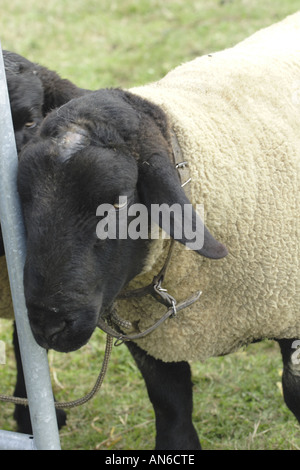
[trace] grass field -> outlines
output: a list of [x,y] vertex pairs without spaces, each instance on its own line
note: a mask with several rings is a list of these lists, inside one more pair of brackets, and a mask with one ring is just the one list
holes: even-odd
[[[69,78],[82,87],[93,89],[114,86],[128,87],[157,79],[177,64],[205,53],[231,46],[256,30],[281,19],[300,8],[300,0],[232,1],[146,0],[49,0],[44,3],[31,0],[1,0],[0,37],[2,47],[16,52],[59,72],[61,76]],[[204,364],[196,363],[192,365],[194,386],[194,421],[204,448],[213,450],[230,449],[300,449],[300,428],[283,403],[280,383],[281,359],[277,345],[267,341],[226,357],[211,359]],[[61,432],[62,449],[152,449],[154,445],[154,416],[141,378],[125,346],[114,348],[107,378],[99,395],[88,404],[68,412],[68,425]],[[66,355],[50,352],[50,363],[55,394],[58,400],[74,399],[86,393],[93,384],[101,364],[104,347],[104,335],[98,330],[88,345],[78,352]],[[11,324],[0,319],[0,339],[6,343],[7,363],[0,366],[1,393],[12,393],[15,379],[15,369],[11,339]],[[13,405],[0,404],[0,429],[15,430],[15,424],[12,418]]]

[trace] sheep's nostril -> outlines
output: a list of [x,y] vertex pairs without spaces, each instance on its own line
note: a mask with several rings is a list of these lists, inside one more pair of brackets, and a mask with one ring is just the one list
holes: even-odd
[[37,343],[42,347],[46,349],[52,349],[56,343],[60,339],[60,335],[64,332],[66,326],[66,322],[62,321],[53,325],[45,325],[41,326],[41,325],[33,321],[30,322],[33,335]]
[[44,347],[51,347],[51,344],[56,340],[57,336],[65,330],[67,323],[64,319],[60,318],[60,317],[57,313],[53,313],[53,309],[42,308],[39,306],[33,305],[28,306],[28,311],[31,328],[34,336],[37,342]]
[[64,330],[66,326],[66,322],[65,321],[61,321],[57,323],[53,324],[46,324],[46,321],[44,324],[31,319],[30,321],[31,327],[34,333],[35,334],[43,336],[45,339],[49,339],[60,333]]
[[57,324],[49,326],[46,326],[48,327],[44,329],[44,333],[45,337],[48,341],[54,339],[56,335],[60,333],[64,330],[66,326],[66,322],[64,321],[62,321]]

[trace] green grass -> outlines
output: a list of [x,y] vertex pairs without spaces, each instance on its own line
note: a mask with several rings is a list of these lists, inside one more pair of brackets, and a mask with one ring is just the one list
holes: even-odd
[[[59,72],[62,77],[69,78],[80,86],[93,89],[114,86],[128,87],[158,79],[174,66],[202,54],[232,46],[258,29],[271,24],[296,11],[300,5],[298,0],[250,0],[233,1],[200,0],[191,2],[186,0],[78,0],[49,0],[44,3],[31,0],[1,0],[0,37],[2,47],[16,52]],[[299,426],[284,404],[280,387],[281,358],[277,345],[266,341],[226,357],[209,359],[205,364],[197,363],[192,365],[194,385],[194,421],[204,449],[300,449]],[[154,415],[142,380],[125,346],[114,348],[108,373],[102,389],[95,399],[87,404],[68,412],[68,426],[61,431],[61,442],[63,449],[152,449],[154,445]],[[83,395],[91,388],[101,365],[104,347],[104,335],[98,330],[88,345],[81,350],[67,355],[50,352],[50,362],[55,394],[58,400],[71,400]],[[0,366],[1,393],[12,393],[15,379],[15,366],[11,341],[11,324],[0,320],[0,338],[7,344],[7,364]],[[0,429],[15,430],[15,424],[12,418],[13,406],[0,403]]]
[[[196,363],[192,365],[194,388],[194,422],[204,448],[211,450],[247,449],[254,450],[294,450],[300,448],[300,427],[283,402],[281,387],[281,375],[282,364],[278,346],[269,340],[258,344],[254,344],[234,354],[221,358],[213,358],[204,363]],[[62,449],[75,450],[148,450],[153,449],[155,429],[154,416],[142,379],[125,345],[113,349],[110,365],[102,388],[96,397],[87,404],[68,411],[68,425],[60,432]],[[54,391],[57,399],[61,401],[72,400],[82,396],[91,389],[101,366],[104,348],[105,338],[102,332],[96,330],[90,343],[79,351],[65,355],[51,351],[49,357]],[[12,393],[15,377],[15,368],[11,338],[11,326],[8,321],[0,320],[1,337],[6,343],[7,361],[6,365],[0,365],[1,389],[2,393]],[[0,429],[15,430],[15,424],[12,418],[13,405],[0,403]]]
[[62,76],[70,78],[83,87],[96,88],[107,86],[130,86],[158,78],[180,62],[188,60],[198,55],[231,46],[261,27],[268,25],[299,9],[299,0],[267,0],[263,2],[256,0],[227,1],[205,0],[192,1],[186,0],[72,0],[49,0],[45,3],[34,0],[1,0],[0,35],[3,48],[15,51],[58,71]]

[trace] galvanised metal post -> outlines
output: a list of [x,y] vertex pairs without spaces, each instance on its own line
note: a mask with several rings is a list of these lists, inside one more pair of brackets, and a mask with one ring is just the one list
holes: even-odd
[[0,43],[0,213],[2,232],[5,250],[18,335],[31,417],[35,447],[39,450],[60,450],[60,444],[56,418],[52,388],[46,351],[35,342],[29,324],[23,289],[23,272],[26,250],[25,233],[21,208],[17,190],[17,169],[18,161],[9,101],[2,51]]
[[33,436],[28,435],[15,432],[5,431],[0,431],[0,450],[37,450],[34,440]]

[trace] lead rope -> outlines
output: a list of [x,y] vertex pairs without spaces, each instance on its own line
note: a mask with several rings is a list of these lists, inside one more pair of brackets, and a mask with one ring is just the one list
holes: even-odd
[[[56,409],[67,409],[79,406],[87,402],[94,397],[101,387],[105,376],[107,371],[109,361],[112,349],[113,342],[113,338],[107,334],[106,339],[106,346],[105,351],[104,358],[100,372],[94,386],[91,391],[82,398],[67,402],[55,402],[54,404]],[[0,401],[3,401],[13,403],[17,405],[21,405],[28,406],[28,399],[16,397],[5,395],[0,394]]]

